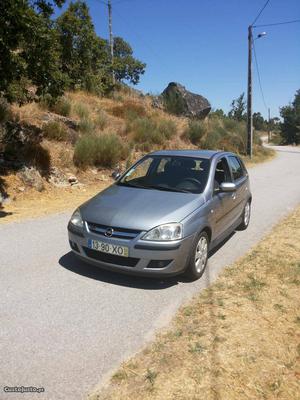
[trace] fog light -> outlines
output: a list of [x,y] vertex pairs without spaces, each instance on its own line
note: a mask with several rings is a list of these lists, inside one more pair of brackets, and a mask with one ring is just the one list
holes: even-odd
[[167,266],[167,265],[173,261],[174,260],[151,260],[148,265],[147,268],[163,268]]
[[75,251],[79,253],[80,252],[78,247],[76,243],[72,241],[69,241],[70,245],[71,248]]

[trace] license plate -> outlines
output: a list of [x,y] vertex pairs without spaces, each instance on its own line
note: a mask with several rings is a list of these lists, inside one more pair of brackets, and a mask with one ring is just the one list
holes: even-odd
[[128,247],[124,246],[115,245],[95,240],[89,239],[88,242],[88,247],[91,249],[105,253],[124,257],[128,257],[129,253],[129,251]]

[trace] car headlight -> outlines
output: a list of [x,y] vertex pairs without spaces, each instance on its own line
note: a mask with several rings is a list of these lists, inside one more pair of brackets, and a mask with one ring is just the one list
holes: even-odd
[[157,241],[169,241],[181,239],[183,234],[182,224],[178,223],[172,223],[168,224],[164,224],[154,228],[145,234],[142,238],[142,240]]
[[77,209],[73,214],[70,220],[70,223],[76,227],[82,229],[83,227],[83,222],[79,209]]

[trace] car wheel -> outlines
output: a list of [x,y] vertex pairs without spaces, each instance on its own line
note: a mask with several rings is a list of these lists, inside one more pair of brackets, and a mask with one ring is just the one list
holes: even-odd
[[240,230],[246,230],[248,227],[250,221],[251,211],[251,205],[250,201],[248,201],[245,206],[242,216],[242,221],[240,225],[239,225],[237,229]]
[[203,274],[205,270],[207,263],[208,257],[209,239],[207,234],[204,230],[198,236],[192,249],[191,255],[185,274],[190,280],[196,280],[200,278]]

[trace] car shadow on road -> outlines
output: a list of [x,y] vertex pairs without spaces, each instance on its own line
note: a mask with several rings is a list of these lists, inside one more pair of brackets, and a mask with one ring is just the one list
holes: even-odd
[[130,275],[123,274],[99,268],[89,264],[79,259],[70,251],[59,259],[59,265],[70,271],[89,278],[111,284],[128,287],[151,290],[159,290],[166,289],[172,286],[177,285],[179,281],[178,277],[168,278],[167,279],[146,277],[147,278]]

